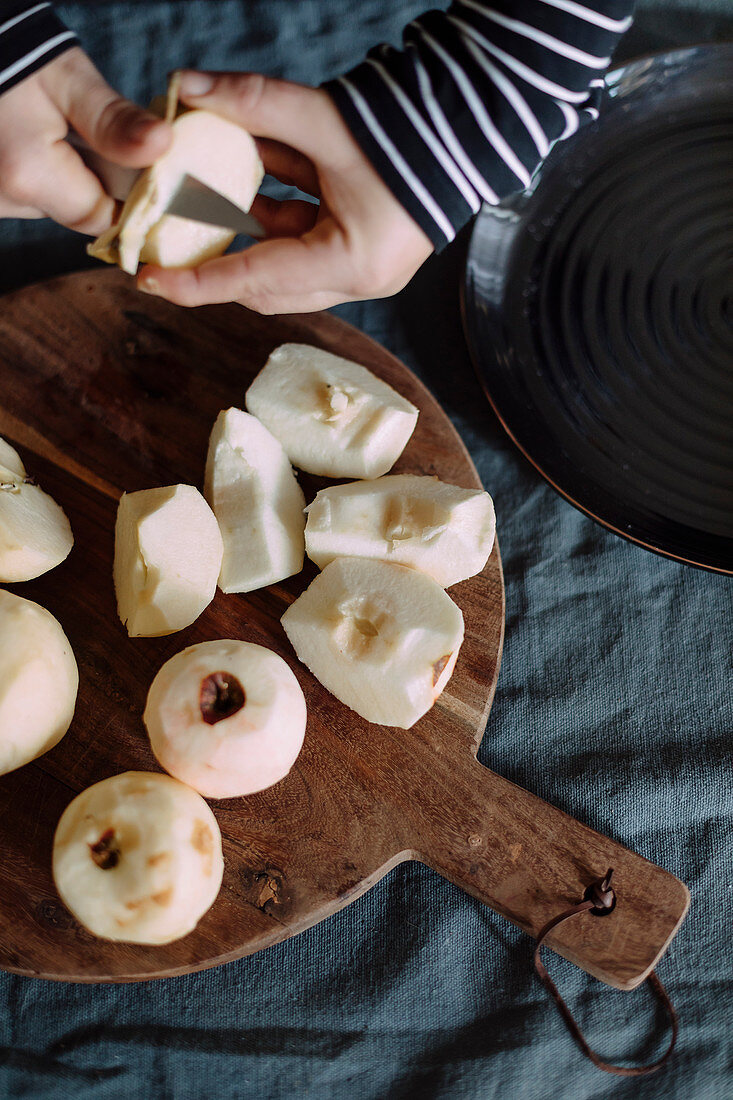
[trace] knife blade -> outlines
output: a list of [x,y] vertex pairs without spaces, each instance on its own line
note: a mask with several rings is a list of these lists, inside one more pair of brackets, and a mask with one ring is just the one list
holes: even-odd
[[[225,228],[255,238],[262,238],[266,235],[263,227],[254,216],[188,173],[166,208],[166,213],[191,220]],[[116,164],[92,149],[80,135],[72,131],[66,136],[66,141],[74,148],[88,168],[98,177],[108,193],[117,200],[124,202],[143,169],[126,168]]]
[[223,227],[254,238],[261,238],[265,236],[264,228],[255,217],[197,179],[187,174],[184,178],[181,186],[168,205],[166,213],[216,226]]

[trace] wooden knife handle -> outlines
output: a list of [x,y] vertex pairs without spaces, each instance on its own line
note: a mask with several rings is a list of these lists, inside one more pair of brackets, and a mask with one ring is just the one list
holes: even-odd
[[689,906],[689,890],[679,879],[628,849],[585,826],[568,815],[470,759],[447,775],[442,767],[423,777],[419,798],[403,807],[406,827],[415,829],[411,842],[413,855],[535,937],[548,920],[582,899],[587,886],[612,867],[617,906],[605,916],[582,915],[564,922],[550,933],[545,941],[551,948],[603,982],[621,989],[632,990],[647,977],[679,928]]

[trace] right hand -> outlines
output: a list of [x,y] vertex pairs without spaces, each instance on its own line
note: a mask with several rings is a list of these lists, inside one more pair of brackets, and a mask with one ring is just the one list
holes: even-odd
[[185,306],[235,301],[263,314],[317,311],[342,302],[391,295],[402,289],[434,249],[431,241],[389,189],[358,144],[326,91],[252,73],[212,74],[182,72],[181,100],[189,106],[211,110],[255,135],[266,173],[319,198],[319,205],[296,199],[279,202],[263,195],[256,196],[251,209],[266,231],[268,238],[244,250],[213,259],[193,269],[144,267],[138,278],[139,288]]
[[0,96],[0,217],[27,218],[50,217],[61,224],[88,235],[97,236],[111,225],[116,204],[71,146],[63,140],[72,127],[101,155],[125,167],[146,167],[166,151],[172,139],[171,126],[118,95],[104,80],[84,52],[75,46]]

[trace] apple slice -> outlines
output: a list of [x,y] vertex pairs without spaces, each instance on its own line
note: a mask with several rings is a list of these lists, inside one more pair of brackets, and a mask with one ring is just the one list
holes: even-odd
[[135,274],[140,259],[166,267],[193,267],[224,252],[236,235],[232,230],[166,214],[166,210],[188,174],[248,212],[264,176],[264,171],[254,139],[242,127],[205,110],[185,110],[176,117],[178,82],[172,78],[168,91],[166,116],[173,128],[173,140],[167,152],[149,168],[143,171],[133,185],[116,223],[88,247],[89,254],[119,266],[128,273]]
[[202,612],[214,597],[223,554],[222,538],[214,515],[200,492],[191,485],[176,485],[124,494],[119,503],[115,532],[114,580],[119,616],[131,637],[167,635],[190,625]]
[[286,776],[302,748],[306,724],[306,703],[297,679],[285,661],[275,653],[259,645],[236,640],[218,640],[196,644],[175,655],[163,665],[153,681],[148,694],[144,720],[156,758],[167,771],[208,798],[227,798],[246,795],[265,789]]
[[6,441],[0,439],[0,582],[21,582],[36,578],[54,568],[66,559],[73,545],[73,537],[68,519],[58,504],[28,477],[18,454]]
[[65,810],[56,829],[53,848],[53,875],[60,898],[72,913],[92,934],[110,940],[144,944],[167,944],[188,934],[217,898],[223,874],[221,835],[215,816],[199,794],[169,776],[156,773],[128,772],[107,778],[82,791]]
[[360,481],[329,487],[320,491],[307,509],[306,548],[308,555],[320,569],[340,556],[374,558],[407,565],[427,574],[445,588],[476,574],[483,569],[491,552],[495,535],[495,518],[492,500],[485,491],[463,489],[443,482],[434,477],[410,475],[389,475],[372,481]]
[[40,605],[0,589],[0,775],[10,772],[43,754],[57,744],[68,730],[74,714],[79,679],[77,666],[71,646],[59,623],[52,614]]
[[463,614],[439,584],[427,576],[405,566],[361,558],[338,558],[331,562],[282,616],[282,625],[300,660],[333,695],[368,721],[408,729],[431,708],[451,676],[464,634]]
[[402,452],[414,429],[418,418],[418,409],[363,366],[312,346],[300,344],[284,344],[274,351],[247,391],[246,404],[248,411],[258,417],[281,443],[295,466],[310,473],[330,477],[376,478],[389,470]]
[[224,592],[248,592],[276,583],[300,571],[303,567],[304,553],[305,499],[286,454],[278,440],[253,416],[235,407],[220,413],[211,432],[206,468],[204,493],[216,516],[223,537],[224,551],[219,583]]

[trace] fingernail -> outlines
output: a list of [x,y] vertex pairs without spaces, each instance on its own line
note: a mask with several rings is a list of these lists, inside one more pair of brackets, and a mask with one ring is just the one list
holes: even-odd
[[181,74],[181,80],[180,91],[181,95],[188,97],[199,97],[210,93],[214,85],[214,78],[208,74],[194,71],[183,71]]
[[142,276],[138,281],[137,285],[139,290],[145,293],[156,295],[160,295],[160,286],[157,280],[151,276]]

